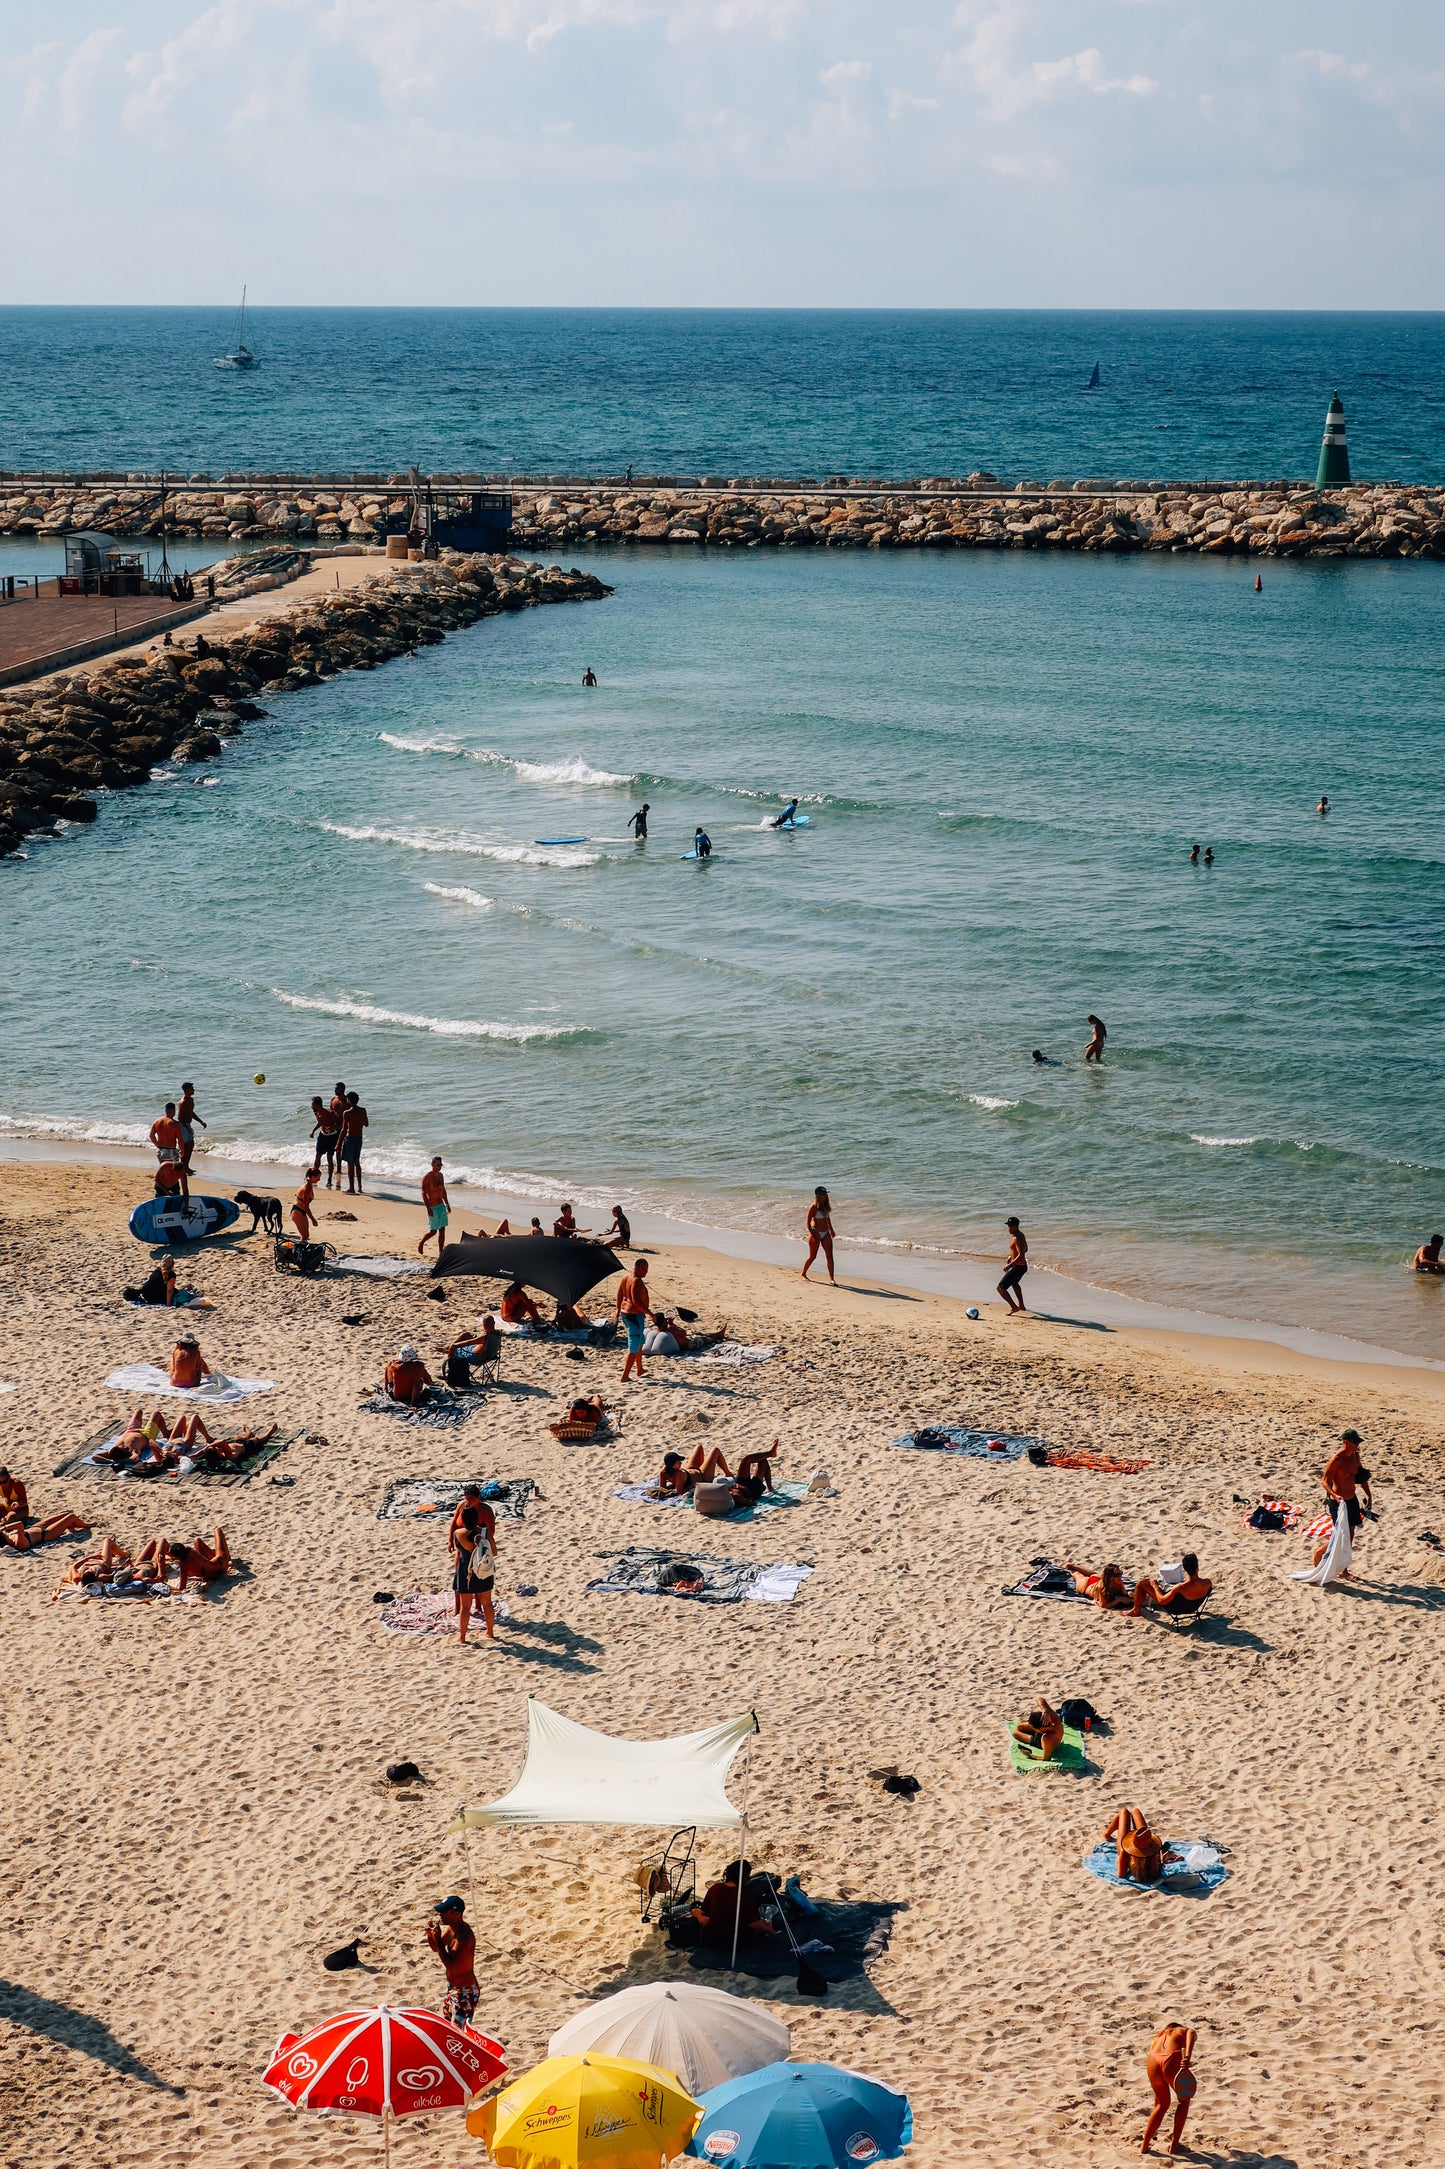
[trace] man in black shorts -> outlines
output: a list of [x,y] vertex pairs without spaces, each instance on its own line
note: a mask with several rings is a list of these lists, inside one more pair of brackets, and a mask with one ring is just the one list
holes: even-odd
[[1010,1216],[1006,1223],[1010,1236],[1010,1252],[1004,1273],[996,1290],[1003,1298],[1011,1313],[1022,1314],[1027,1312],[1020,1285],[1028,1269],[1027,1261],[1028,1243],[1016,1216]]

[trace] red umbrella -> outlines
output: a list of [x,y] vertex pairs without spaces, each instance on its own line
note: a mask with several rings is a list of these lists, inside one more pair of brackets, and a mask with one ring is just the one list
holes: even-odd
[[502,2045],[466,2025],[455,2025],[428,2009],[382,2006],[346,2011],[302,2036],[287,2032],[278,2042],[262,2081],[295,2108],[381,2117],[388,2164],[390,2119],[463,2106],[507,2069]]

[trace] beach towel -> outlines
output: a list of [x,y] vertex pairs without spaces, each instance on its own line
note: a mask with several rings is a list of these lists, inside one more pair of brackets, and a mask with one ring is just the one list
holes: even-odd
[[143,1312],[165,1311],[168,1307],[177,1310],[198,1310],[211,1311],[216,1307],[210,1298],[198,1292],[177,1289],[173,1305],[151,1304],[125,1295],[123,1299],[126,1308]]
[[155,1364],[138,1363],[121,1367],[106,1376],[105,1386],[145,1399],[155,1397],[176,1398],[212,1406],[231,1405],[255,1394],[275,1389],[275,1382],[262,1379],[230,1378],[217,1370],[195,1389],[172,1386],[167,1371]]
[[[728,1515],[708,1518],[738,1522],[754,1519],[760,1514],[801,1504],[810,1496],[811,1479],[784,1479],[777,1483],[752,1505],[736,1508]],[[661,1508],[693,1508],[694,1502],[692,1493],[657,1495],[655,1480],[650,1479],[619,1486],[611,1495],[625,1502]]]
[[895,1447],[919,1450],[940,1451],[1001,1462],[1018,1460],[1032,1447],[1043,1448],[1043,1442],[1036,1437],[971,1429],[955,1426],[927,1426],[893,1440]]
[[[800,1950],[807,1954],[809,1966],[831,1984],[865,1977],[871,1965],[888,1951],[894,1915],[903,1908],[898,1903],[812,1899],[805,1914],[779,1877],[759,1878],[753,1888],[766,1905],[781,1899]],[[738,1950],[737,1971],[759,1980],[777,1980],[797,1974],[798,1960],[786,1933],[771,1938],[744,1936]],[[687,1953],[690,1968],[704,1974],[731,1974],[731,1943],[725,1950],[698,1944]]]
[[1325,1509],[1301,1527],[1299,1532],[1305,1542],[1311,1544],[1316,1544],[1330,1535],[1334,1525],[1334,1517],[1329,1510]]
[[448,1517],[460,1503],[468,1481],[476,1483],[484,1502],[498,1519],[523,1520],[528,1501],[538,1492],[535,1482],[529,1476],[515,1479],[493,1480],[472,1479],[466,1480],[398,1479],[389,1484],[376,1519],[386,1521],[423,1516]]
[[61,1599],[107,1600],[113,1603],[125,1602],[137,1609],[152,1609],[158,1601],[172,1606],[200,1604],[204,1591],[192,1584],[184,1592],[157,1584],[116,1588],[100,1583],[84,1584],[64,1583],[57,1592]]
[[1121,1474],[1142,1473],[1152,1465],[1147,1459],[1128,1459],[1084,1449],[1048,1448],[1044,1456],[1044,1464],[1051,1467]]
[[1005,1588],[1003,1594],[1010,1595],[1091,1604],[1092,1600],[1073,1587],[1046,1586],[1051,1576],[1059,1575],[1064,1570],[1040,1565],[1016,1583]]
[[55,1476],[76,1475],[111,1478],[130,1482],[168,1485],[180,1482],[223,1488],[243,1483],[305,1435],[301,1428],[278,1432],[270,1439],[253,1447],[243,1459],[214,1469],[195,1465],[193,1460],[184,1459],[181,1468],[139,1475],[132,1469],[118,1469],[109,1463],[96,1461],[97,1454],[115,1445],[123,1433],[113,1420],[89,1438],[53,1471]]
[[1022,1775],[1060,1771],[1076,1774],[1082,1774],[1087,1766],[1082,1734],[1077,1728],[1065,1726],[1063,1740],[1053,1756],[1045,1762],[1030,1754],[1012,1735],[1012,1727],[1008,1728],[1009,1756],[1014,1770]]
[[328,1260],[327,1274],[343,1274],[379,1279],[418,1276],[432,1272],[432,1263],[424,1259],[409,1259],[386,1255],[374,1256],[343,1254]]
[[1255,1528],[1251,1517],[1261,1507],[1281,1517],[1283,1532],[1290,1532],[1297,1529],[1309,1510],[1305,1505],[1279,1498],[1260,1498],[1243,1519],[1243,1526],[1252,1533],[1264,1533]]
[[703,1350],[687,1349],[678,1360],[738,1367],[774,1359],[780,1353],[775,1345],[745,1344],[729,1340]]
[[[1317,1586],[1326,1586],[1342,1577],[1351,1564],[1353,1552],[1348,1513],[1342,1510],[1333,1523],[1328,1546],[1318,1564],[1294,1573],[1290,1578]],[[1331,1525],[1329,1517],[1323,1516],[1304,1533],[1317,1543]]]
[[443,1387],[431,1387],[426,1402],[416,1407],[394,1401],[381,1392],[358,1403],[358,1411],[382,1415],[420,1427],[448,1429],[464,1424],[486,1405],[481,1394],[458,1396]]
[[[381,1610],[380,1617],[383,1625],[389,1632],[415,1636],[431,1636],[456,1639],[459,1631],[459,1621],[454,1594],[449,1590],[437,1593],[417,1593],[395,1599]],[[479,1606],[474,1606],[472,1617],[476,1632],[484,1636],[485,1629]],[[495,1604],[495,1618],[504,1622],[511,1616],[507,1606],[501,1602]]]
[[813,1566],[783,1563],[768,1565],[687,1552],[632,1548],[612,1561],[605,1575],[586,1584],[587,1589],[601,1593],[629,1593],[683,1597],[709,1604],[733,1603],[743,1600],[778,1603],[791,1601],[799,1585],[814,1572]]
[[1085,1855],[1083,1863],[1087,1871],[1111,1887],[1147,1895],[1159,1893],[1200,1897],[1207,1896],[1229,1877],[1218,1850],[1207,1841],[1166,1839],[1166,1847],[1180,1857],[1172,1861],[1166,1860],[1163,1875],[1158,1882],[1147,1884],[1119,1878],[1117,1871],[1117,1851],[1112,1841],[1099,1843]]

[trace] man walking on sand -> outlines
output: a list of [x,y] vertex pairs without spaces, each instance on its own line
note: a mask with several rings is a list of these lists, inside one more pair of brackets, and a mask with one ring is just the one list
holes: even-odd
[[635,1259],[631,1274],[623,1277],[617,1292],[615,1315],[620,1320],[627,1334],[627,1354],[621,1379],[625,1383],[634,1373],[639,1380],[645,1377],[642,1351],[649,1313],[649,1291],[647,1285],[647,1264],[645,1259]]
[[1012,1314],[1023,1314],[1027,1311],[1021,1288],[1021,1281],[1027,1271],[1028,1241],[1016,1216],[1010,1216],[1006,1223],[1010,1236],[1010,1251],[1005,1270],[997,1289]]
[[428,1212],[428,1229],[417,1245],[418,1255],[424,1253],[426,1245],[434,1233],[437,1238],[439,1259],[445,1244],[446,1229],[449,1221],[449,1204],[440,1156],[434,1156],[429,1170],[423,1177],[421,1184],[421,1199]]
[[1155,2098],[1141,2144],[1141,2153],[1148,2154],[1173,2100],[1175,2112],[1169,2150],[1171,2157],[1179,2152],[1182,2131],[1198,2084],[1190,2066],[1196,2042],[1196,2030],[1171,2023],[1160,2029],[1150,2043],[1145,2069]]
[[476,1936],[464,1918],[464,1902],[460,1896],[451,1896],[438,1903],[426,1930],[426,1941],[443,1966],[448,1986],[440,2014],[453,2025],[466,2025],[475,2014],[480,1998],[480,1986],[475,1973]]

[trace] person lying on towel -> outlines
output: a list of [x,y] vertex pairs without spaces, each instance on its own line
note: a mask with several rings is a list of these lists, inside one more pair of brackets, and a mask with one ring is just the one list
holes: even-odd
[[1197,1555],[1184,1553],[1180,1563],[1183,1579],[1175,1580],[1169,1570],[1161,1569],[1158,1579],[1142,1578],[1135,1587],[1131,1611],[1137,1616],[1147,1608],[1181,1611],[1195,1611],[1212,1590],[1212,1582],[1199,1574]]
[[1151,1829],[1142,1810],[1126,1805],[1115,1814],[1102,1834],[1104,1841],[1114,1840],[1116,1848],[1116,1872],[1120,1881],[1130,1880],[1147,1884],[1158,1882],[1162,1877],[1166,1860],[1178,1858]]
[[423,1363],[415,1346],[406,1343],[401,1348],[397,1359],[386,1364],[385,1391],[388,1399],[409,1406],[419,1406],[426,1400],[435,1382]]
[[1088,1597],[1103,1609],[1130,1610],[1132,1600],[1120,1567],[1115,1563],[1106,1564],[1099,1574],[1066,1561],[1064,1570],[1073,1575],[1077,1592]]
[[643,1354],[648,1355],[676,1355],[705,1350],[718,1345],[727,1338],[727,1321],[719,1330],[689,1333],[679,1318],[660,1312],[654,1312],[652,1326],[644,1337]]
[[1062,1744],[1064,1736],[1064,1720],[1040,1695],[1037,1707],[1013,1728],[1012,1737],[1031,1756],[1041,1762],[1050,1760]]

